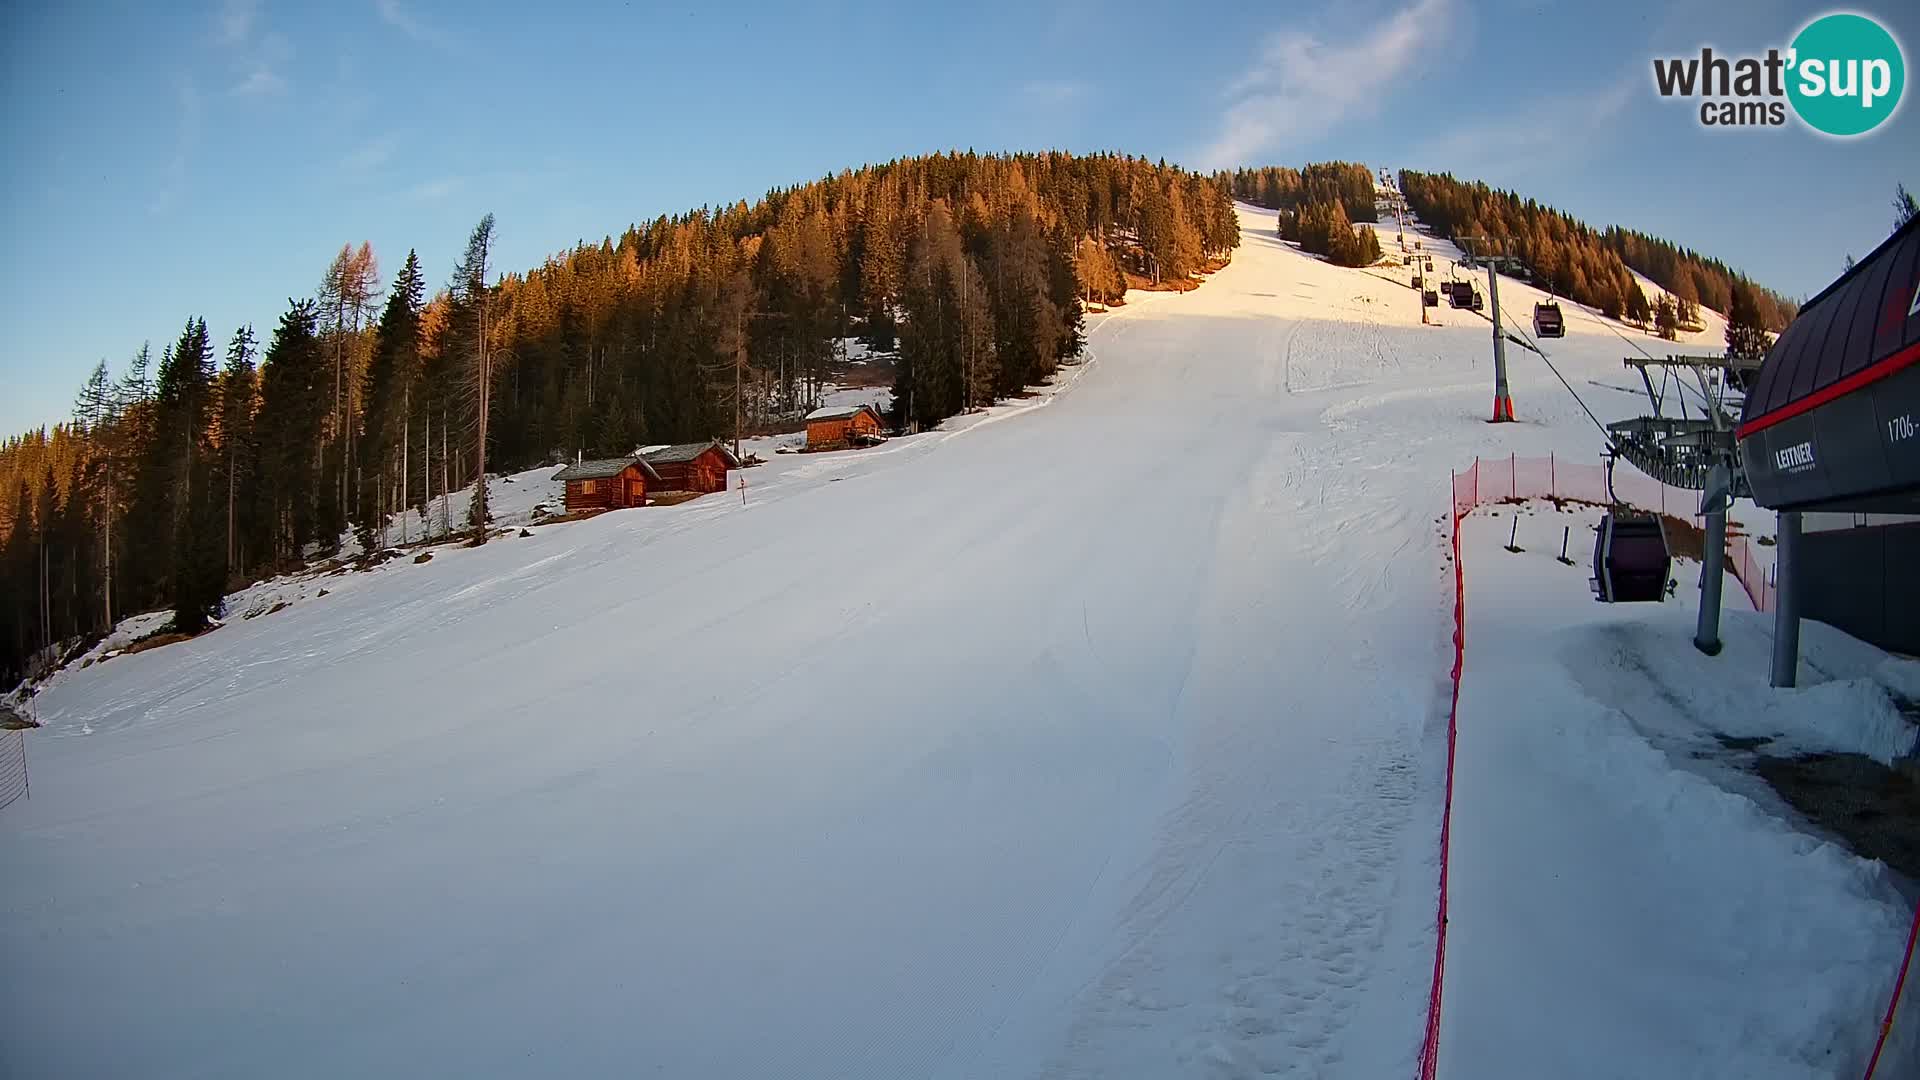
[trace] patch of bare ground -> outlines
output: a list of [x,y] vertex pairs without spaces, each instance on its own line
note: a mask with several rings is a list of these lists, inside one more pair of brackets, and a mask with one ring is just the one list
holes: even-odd
[[1840,838],[1857,855],[1880,860],[1910,881],[1920,882],[1920,765],[1910,761],[1893,768],[1860,754],[1818,753],[1790,757],[1759,755],[1754,769],[1803,816]]

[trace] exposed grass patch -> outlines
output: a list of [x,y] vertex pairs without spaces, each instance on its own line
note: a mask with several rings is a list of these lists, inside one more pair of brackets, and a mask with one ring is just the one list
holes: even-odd
[[1893,769],[1863,755],[1818,753],[1793,757],[1759,756],[1754,767],[1795,809],[1812,821],[1839,836],[1857,855],[1881,860],[1910,880],[1920,880],[1920,786],[1912,769]]
[[1705,532],[1689,520],[1668,515],[1662,515],[1662,522],[1671,556],[1703,562],[1705,545]]
[[194,634],[181,633],[168,630],[156,631],[137,640],[121,651],[119,655],[129,656],[195,638],[218,628],[217,624]]
[[1125,270],[1124,275],[1127,288],[1131,290],[1171,292],[1181,292],[1192,291],[1200,287],[1202,283],[1199,279],[1190,277],[1165,276],[1157,284],[1150,278]]

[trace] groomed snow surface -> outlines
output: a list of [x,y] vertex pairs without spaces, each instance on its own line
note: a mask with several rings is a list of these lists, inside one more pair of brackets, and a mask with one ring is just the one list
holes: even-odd
[[[1386,1077],[1412,1074],[1431,972],[1451,624],[1447,470],[1483,455],[1595,457],[1599,436],[1536,359],[1513,350],[1517,425],[1489,426],[1488,323],[1445,308],[1424,328],[1411,292],[1380,274],[1329,267],[1274,239],[1272,214],[1243,208],[1244,248],[1198,292],[1142,295],[1090,323],[1090,357],[1044,393],[865,451],[769,457],[738,490],[673,507],[618,512],[306,583],[288,605],[197,639],[64,672],[43,695],[31,750],[35,794],[0,813],[0,1074],[30,1076],[656,1075],[714,1077]],[[1763,702],[1765,624],[1731,614],[1720,692],[1639,731],[1637,655],[1657,669],[1686,610],[1597,611],[1577,569],[1535,583],[1474,538],[1468,682],[1463,698],[1443,1077],[1826,1076],[1864,1053],[1899,945],[1900,900],[1882,871],[1789,825],[1787,811],[1670,751],[1725,703]],[[1621,382],[1625,341],[1574,310],[1553,355],[1573,379]],[[1872,701],[1864,687],[1802,694],[1832,710]],[[1637,411],[1626,394],[1592,391],[1603,419]],[[1863,660],[1823,678],[1876,679]]]

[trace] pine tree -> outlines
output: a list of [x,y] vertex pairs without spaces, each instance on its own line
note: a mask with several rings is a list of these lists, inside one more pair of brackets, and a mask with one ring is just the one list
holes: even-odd
[[490,351],[489,264],[494,218],[489,212],[471,233],[465,254],[456,269],[450,289],[463,334],[468,391],[472,413],[475,454],[475,483],[467,517],[476,546],[486,542],[489,517],[487,463],[489,409],[491,405],[494,371]]
[[1145,269],[1155,285],[1159,284],[1175,257],[1174,222],[1171,205],[1158,182],[1149,179],[1141,183],[1135,207],[1135,229],[1139,244],[1146,261]]
[[1630,286],[1625,295],[1625,305],[1623,313],[1627,321],[1644,324],[1653,317],[1652,309],[1642,289],[1636,285]]
[[384,504],[381,494],[391,486],[390,478],[397,478],[412,392],[419,376],[422,332],[421,317],[425,285],[416,253],[410,250],[400,273],[396,276],[377,328],[375,346],[367,370],[364,389],[365,425],[357,458],[362,468],[354,519],[362,552],[371,554],[380,544],[387,515],[398,507]]
[[175,345],[167,351],[155,383],[156,426],[154,475],[164,477],[172,526],[170,599],[174,614],[174,631],[191,634],[207,629],[210,618],[219,614],[222,600],[223,560],[218,546],[217,517],[210,509],[216,504],[209,490],[214,367],[205,320],[190,320]]
[[[966,406],[989,404],[996,395],[1011,395],[1053,374],[1063,322],[1052,301],[1046,240],[1037,222],[1022,208],[1016,208],[994,226],[990,235],[988,265],[992,280],[986,283],[994,322],[992,357],[983,356],[970,347],[963,355],[968,388]],[[979,273],[968,260],[965,266],[943,268],[959,291],[962,304],[971,299]],[[992,369],[991,379],[982,373]]]
[[994,322],[987,285],[965,250],[946,204],[936,201],[924,214],[922,237],[915,242],[909,260],[902,299],[906,317],[900,335],[900,363],[896,370],[895,401],[902,425],[931,426],[973,404],[985,404],[1000,369],[994,351]]
[[321,485],[313,450],[322,437],[330,399],[330,372],[318,332],[318,313],[310,301],[294,299],[279,321],[260,371],[260,404],[257,420],[262,504],[267,515],[272,557],[282,567],[301,559],[318,532],[317,500]]
[[26,475],[18,480],[12,503],[6,544],[0,556],[0,603],[6,606],[5,616],[9,631],[8,664],[3,671],[9,680],[20,676],[39,644],[38,619],[34,599],[38,594],[38,539],[33,518],[34,494]]
[[1084,346],[1084,314],[1079,298],[1079,283],[1076,276],[1071,234],[1066,226],[1059,225],[1048,235],[1047,254],[1048,295],[1059,327],[1054,342],[1054,366],[1082,353]]
[[1745,282],[1735,282],[1725,335],[1728,356],[1737,358],[1756,359],[1764,356],[1772,344],[1771,337],[1764,327],[1753,287]]
[[75,416],[89,451],[81,464],[80,490],[89,491],[88,508],[100,525],[97,546],[100,558],[101,628],[110,630],[114,623],[113,586],[113,557],[114,523],[121,482],[121,473],[119,452],[121,433],[118,429],[120,400],[104,360],[98,363],[76,401]]
[[1075,249],[1073,265],[1079,292],[1086,302],[1110,304],[1120,299],[1125,291],[1124,279],[1109,250],[1093,236],[1083,236]]
[[1204,246],[1201,232],[1188,208],[1182,184],[1169,184],[1167,200],[1169,223],[1169,240],[1167,260],[1167,272],[1174,277],[1184,279],[1198,273],[1204,265]]
[[254,421],[259,402],[259,381],[254,359],[256,342],[250,325],[239,328],[229,345],[225,367],[216,387],[217,411],[216,430],[219,447],[216,470],[216,495],[224,499],[225,570],[229,580],[243,571],[262,542],[254,497],[258,464],[258,446]]
[[347,526],[354,465],[357,391],[362,364],[363,326],[378,283],[378,264],[369,244],[364,242],[357,248],[344,243],[324,275],[317,295],[321,320],[320,329],[332,359],[332,383],[324,445],[314,448],[325,478],[320,504],[321,527],[324,536],[336,539]]
[[889,188],[883,184],[869,210],[865,239],[859,262],[860,293],[868,324],[870,342],[876,349],[893,348],[895,329],[893,309],[900,287],[904,248],[902,223],[898,205]]
[[1672,298],[1663,292],[1655,303],[1654,314],[1654,323],[1656,331],[1661,338],[1668,340],[1676,340],[1678,324],[1676,306]]
[[1892,205],[1895,211],[1894,231],[1900,230],[1920,212],[1920,204],[1912,193],[1905,188],[1904,183],[1897,183]]

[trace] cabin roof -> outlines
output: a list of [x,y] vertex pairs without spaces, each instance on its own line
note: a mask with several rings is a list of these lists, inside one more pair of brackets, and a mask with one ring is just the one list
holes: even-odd
[[652,464],[680,464],[690,462],[709,450],[718,450],[729,467],[738,467],[738,461],[729,450],[716,441],[707,441],[669,445],[648,451],[643,454],[644,460]]
[[1912,303],[1920,277],[1920,217],[1899,228],[1866,257],[1801,307],[1796,317],[1773,344],[1745,394],[1742,421],[1737,431],[1747,478],[1758,503],[1769,508],[1908,513],[1920,509],[1920,460],[1886,423],[1886,417],[1911,416],[1920,397],[1920,307]]
[[644,457],[629,457],[587,460],[567,465],[550,478],[557,481],[572,481],[613,477],[625,471],[629,466],[639,465],[645,475],[652,479],[659,479],[658,475]]
[[1916,262],[1920,257],[1920,217],[1888,236],[1876,249],[1806,303],[1770,349],[1758,375],[1744,397],[1743,434],[1766,424],[1761,421],[1792,410],[1804,399],[1826,400],[1842,395],[1832,390],[1877,364],[1920,345],[1920,318],[1912,307]]
[[864,411],[879,419],[878,413],[870,405],[864,404],[846,406],[824,406],[809,413],[805,418],[808,422],[830,420],[849,419]]

